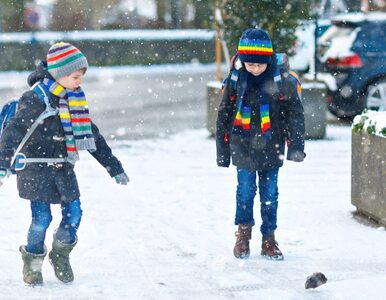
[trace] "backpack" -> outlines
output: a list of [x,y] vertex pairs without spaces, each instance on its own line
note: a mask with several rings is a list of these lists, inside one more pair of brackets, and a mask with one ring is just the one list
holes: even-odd
[[[33,123],[28,131],[18,146],[11,160],[11,168],[15,170],[21,169],[18,165],[19,153],[27,141],[38,126],[43,120],[58,113],[58,109],[52,107],[50,103],[51,98],[49,93],[46,88],[42,82],[37,82],[29,89],[36,93],[41,101],[45,104],[46,108],[38,117]],[[4,130],[7,126],[9,122],[15,115],[17,111],[18,107],[19,99],[15,98],[5,104],[2,108],[0,114],[0,140]],[[21,157],[19,158],[23,158],[24,154],[23,156],[20,152]]]
[[[286,53],[276,53],[277,68],[274,72],[274,76],[273,78],[275,86],[275,90],[278,94],[278,98],[281,102],[285,100],[286,96],[283,90],[283,77],[288,78],[293,82],[296,87],[299,98],[301,98],[301,93],[302,89],[300,77],[294,71],[290,69],[289,62]],[[237,83],[239,76],[240,70],[243,66],[237,55],[233,56],[231,61],[230,92],[230,99],[235,101],[237,94]],[[229,78],[226,78],[223,83],[223,89],[225,86],[226,82]]]
[[[284,86],[283,81],[288,79],[292,81],[292,82],[296,88],[297,94],[301,100],[301,92],[302,90],[301,81],[298,75],[294,71],[290,69],[288,59],[286,53],[276,53],[276,60],[277,66],[273,76],[274,86],[274,91],[278,99],[280,104],[284,104],[286,99],[286,94],[284,90]],[[229,98],[236,106],[237,90],[237,82],[239,78],[240,71],[243,67],[242,62],[239,60],[237,55],[232,57],[230,75],[223,82],[222,88],[223,90],[229,77],[230,83]],[[289,129],[285,110],[284,105],[280,105],[280,109],[281,121],[284,129],[284,133],[286,137],[288,144],[290,140],[290,133]],[[229,137],[227,134],[224,138],[225,142],[229,140]]]
[[14,98],[12,99],[4,105],[0,113],[0,136],[1,136],[10,119],[14,116],[17,110],[19,99]]

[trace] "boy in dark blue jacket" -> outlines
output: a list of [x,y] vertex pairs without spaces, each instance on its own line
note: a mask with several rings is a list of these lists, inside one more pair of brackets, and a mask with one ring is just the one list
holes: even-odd
[[[126,185],[129,180],[120,162],[114,155],[96,126],[91,120],[85,95],[80,86],[82,78],[88,67],[87,59],[80,50],[70,44],[61,42],[51,46],[47,55],[47,62],[42,62],[28,78],[29,85],[39,84],[49,98],[49,105],[58,112],[46,119],[35,130],[20,151],[19,156],[23,162],[17,171],[17,186],[20,197],[31,201],[32,220],[28,233],[26,245],[19,246],[24,264],[23,269],[23,278],[26,283],[34,285],[44,283],[41,271],[42,264],[47,252],[44,242],[47,230],[52,220],[50,204],[61,204],[62,220],[54,235],[52,249],[49,253],[49,260],[53,266],[57,278],[63,282],[70,282],[75,280],[69,259],[69,254],[75,246],[78,240],[76,233],[80,223],[82,214],[79,189],[74,169],[75,162],[79,159],[78,151],[86,150],[97,160],[118,183]],[[1,137],[0,144],[0,167],[7,170],[11,168],[11,162],[20,143],[36,120],[46,108],[46,104],[34,90],[30,90],[21,97],[16,115],[10,120]]]
[[236,243],[234,249],[234,255],[238,258],[246,258],[250,255],[249,243],[252,228],[255,224],[253,213],[254,200],[257,189],[256,182],[257,176],[260,198],[262,224],[260,228],[262,236],[262,247],[261,254],[268,259],[283,260],[283,255],[278,247],[274,233],[277,227],[278,189],[278,170],[283,165],[285,144],[286,138],[288,143],[287,159],[295,161],[301,161],[305,158],[304,149],[304,111],[298,94],[296,85],[289,79],[289,74],[280,74],[280,89],[277,82],[277,60],[272,45],[271,39],[266,31],[259,29],[249,29],[244,31],[239,41],[238,54],[231,71],[226,81],[222,100],[218,113],[216,138],[217,152],[217,164],[221,167],[229,167],[231,157],[232,162],[237,168],[237,175],[238,183],[236,195],[236,212],[235,223],[238,227]]

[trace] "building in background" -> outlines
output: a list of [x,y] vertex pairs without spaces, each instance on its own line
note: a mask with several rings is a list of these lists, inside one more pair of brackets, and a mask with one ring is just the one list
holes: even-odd
[[153,29],[176,28],[210,28],[213,11],[213,0],[94,0],[32,0],[28,1],[18,0],[0,0],[0,31],[4,32],[37,31],[95,30],[106,29],[140,29],[149,28]]

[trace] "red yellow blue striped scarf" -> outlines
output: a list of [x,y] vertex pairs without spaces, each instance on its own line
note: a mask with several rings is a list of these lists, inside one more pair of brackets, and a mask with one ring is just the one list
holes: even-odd
[[92,152],[96,150],[95,140],[92,132],[91,121],[89,114],[88,104],[84,92],[79,88],[75,91],[71,91],[66,89],[58,83],[52,80],[45,78],[43,82],[52,94],[59,97],[59,114],[65,134],[65,138],[68,157],[68,162],[75,163],[79,158],[78,150],[88,150]]

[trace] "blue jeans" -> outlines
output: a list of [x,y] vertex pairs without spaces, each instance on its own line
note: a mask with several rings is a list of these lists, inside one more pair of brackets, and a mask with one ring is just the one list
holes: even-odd
[[[40,254],[44,253],[44,242],[47,230],[52,220],[51,209],[49,203],[31,201],[32,221],[28,233],[26,250],[31,253]],[[70,244],[74,243],[76,239],[76,235],[82,216],[81,204],[79,199],[70,202],[61,204],[62,220],[59,227],[56,231],[55,238],[66,244]]]
[[[260,203],[262,224],[260,228],[263,237],[269,236],[277,227],[278,190],[278,169],[268,170],[258,171]],[[236,205],[237,203],[236,211],[235,224],[248,224],[253,226],[255,223],[253,213],[254,199],[257,191],[256,180],[256,171],[252,171],[244,169],[237,168],[237,175],[238,183],[236,195]]]

